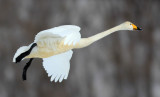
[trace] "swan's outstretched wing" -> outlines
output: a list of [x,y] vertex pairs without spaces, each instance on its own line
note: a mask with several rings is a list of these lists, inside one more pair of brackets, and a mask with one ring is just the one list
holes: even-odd
[[59,82],[62,82],[63,79],[67,79],[69,73],[70,67],[70,60],[72,56],[73,52],[74,51],[70,50],[64,53],[52,56],[48,58],[43,58],[43,66],[48,74],[48,76],[51,76],[51,81],[55,80],[56,83],[59,79]]
[[37,42],[45,38],[47,39],[48,38],[56,38],[54,39],[61,38],[65,38],[64,41],[64,45],[71,45],[73,42],[73,45],[80,41],[81,37],[80,33],[79,30],[80,32],[80,27],[73,25],[65,25],[57,27],[56,27],[46,30],[44,30],[40,32],[36,35],[34,43],[35,42]]

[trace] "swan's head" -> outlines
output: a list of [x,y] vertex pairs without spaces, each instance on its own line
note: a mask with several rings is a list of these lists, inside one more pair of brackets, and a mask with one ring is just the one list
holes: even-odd
[[128,21],[125,22],[121,24],[121,25],[124,31],[125,30],[143,30],[132,23]]
[[16,52],[13,58],[13,62],[17,62],[15,63],[19,62],[24,59],[25,55],[24,55],[27,50],[28,52],[29,48],[28,46],[23,46],[19,48]]

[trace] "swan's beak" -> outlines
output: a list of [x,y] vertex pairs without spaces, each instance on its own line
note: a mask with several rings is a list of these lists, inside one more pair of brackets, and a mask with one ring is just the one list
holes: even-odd
[[142,29],[133,24],[130,24],[133,26],[133,30],[142,30]]

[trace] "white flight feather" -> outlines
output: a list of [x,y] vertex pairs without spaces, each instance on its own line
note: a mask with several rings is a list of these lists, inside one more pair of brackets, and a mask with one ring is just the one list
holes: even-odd
[[68,51],[67,52],[52,56],[48,58],[43,58],[43,66],[46,71],[48,74],[48,76],[51,76],[51,81],[55,80],[56,83],[59,79],[59,82],[62,82],[63,79],[67,79],[70,68],[70,60],[72,56],[73,52],[74,51],[70,50]]

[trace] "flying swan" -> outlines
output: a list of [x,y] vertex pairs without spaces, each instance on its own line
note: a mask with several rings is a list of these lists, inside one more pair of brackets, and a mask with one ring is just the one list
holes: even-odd
[[40,31],[35,37],[35,39],[33,43],[32,43],[28,46],[23,46],[18,49],[15,54],[13,58],[13,62],[19,62],[25,59],[30,58],[29,62],[26,64],[23,70],[23,74],[22,76],[23,80],[26,80],[26,72],[31,63],[34,58],[42,58],[43,60],[43,66],[47,73],[48,73],[48,77],[51,77],[50,81],[53,81],[58,82],[56,81],[62,82],[63,79],[67,79],[69,73],[70,67],[70,60],[72,56],[73,52],[72,49],[76,49],[83,48],[90,45],[91,44],[114,32],[121,30],[143,30],[132,23],[128,21],[125,22],[117,26],[105,31],[92,36],[87,38],[81,38],[80,29],[80,27],[73,25],[65,25],[57,27],[52,28],[47,30]]

